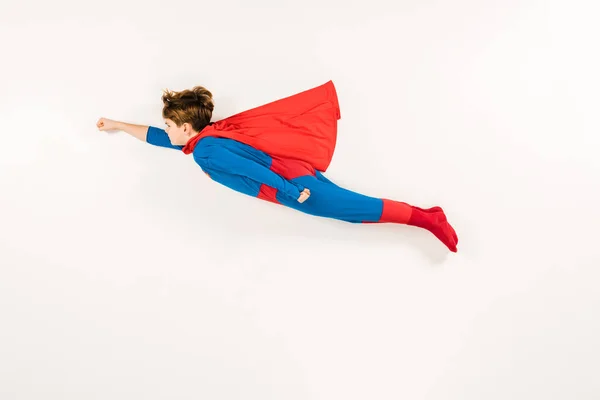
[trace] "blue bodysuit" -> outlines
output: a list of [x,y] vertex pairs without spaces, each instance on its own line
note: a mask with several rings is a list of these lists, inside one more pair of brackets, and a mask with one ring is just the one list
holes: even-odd
[[[302,161],[273,157],[246,144],[230,139],[209,136],[201,139],[194,148],[193,155],[195,161],[211,179],[236,191],[286,206],[311,215],[332,218],[355,223],[382,222],[384,199],[366,196],[340,187],[329,180],[319,171]],[[148,129],[146,141],[152,145],[180,150],[184,147],[172,145],[166,131],[152,126]],[[306,188],[310,190],[310,197],[302,203],[298,202],[299,194]]]
[[[251,146],[232,139],[213,136],[207,136],[199,139],[193,150],[194,160],[211,179],[238,192],[292,208],[311,215],[335,219],[353,223],[389,223],[405,224],[427,229],[445,244],[454,253],[458,242],[457,234],[447,221],[445,214],[440,207],[424,209],[390,199],[371,197],[342,188],[330,181],[310,164],[304,161],[272,156]],[[152,145],[179,150],[185,147],[172,145],[166,132],[162,129],[150,126],[147,132],[146,141]],[[310,197],[302,203],[297,201],[304,189],[310,189]]]

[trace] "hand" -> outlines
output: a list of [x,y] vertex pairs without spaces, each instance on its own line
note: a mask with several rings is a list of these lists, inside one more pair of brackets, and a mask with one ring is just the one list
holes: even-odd
[[105,118],[100,118],[97,123],[96,125],[100,131],[104,131],[117,130],[119,129],[118,126],[119,123],[120,122]]
[[304,189],[301,193],[299,199],[298,197],[298,202],[301,203],[302,203],[307,200],[310,196],[310,190],[308,189]]

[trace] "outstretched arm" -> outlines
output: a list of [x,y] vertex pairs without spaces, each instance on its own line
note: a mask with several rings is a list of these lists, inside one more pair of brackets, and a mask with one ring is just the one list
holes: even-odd
[[100,118],[96,124],[97,128],[101,131],[112,131],[119,130],[123,131],[140,140],[146,141],[147,132],[149,127],[148,125],[141,125],[131,124],[119,121],[112,120],[107,118]]
[[170,148],[179,150],[183,148],[183,146],[178,146],[172,145],[166,132],[162,129],[153,126],[133,124],[112,120],[105,118],[100,118],[97,124],[98,129],[102,131],[111,131],[118,130],[123,131],[140,140],[156,146]]

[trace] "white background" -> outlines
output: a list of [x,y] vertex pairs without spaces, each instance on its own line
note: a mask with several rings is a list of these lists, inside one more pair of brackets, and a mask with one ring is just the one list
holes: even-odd
[[[600,180],[598,14],[591,1],[314,1],[261,1],[247,2],[102,1],[3,2],[0,11],[1,70],[0,79],[0,399],[328,399],[600,399],[600,271]],[[215,93],[215,120],[322,84],[331,78],[337,87],[341,110],[338,147],[327,176],[345,187],[370,195],[389,197],[424,207],[443,206],[460,238],[458,254],[452,254],[428,232],[400,225],[354,225],[309,216],[236,193],[209,180],[188,155],[144,144],[125,134],[100,132],[94,126],[99,117],[162,127],[160,92],[203,85]]]

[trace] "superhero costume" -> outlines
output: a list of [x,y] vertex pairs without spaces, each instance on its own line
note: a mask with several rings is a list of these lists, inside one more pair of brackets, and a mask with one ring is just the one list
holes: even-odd
[[[192,154],[195,161],[211,179],[241,193],[286,206],[308,214],[356,223],[394,223],[405,224],[427,229],[442,241],[451,251],[455,252],[458,239],[454,230],[447,221],[443,210],[439,207],[424,209],[401,202],[383,198],[371,197],[342,188],[327,179],[323,174],[331,163],[337,138],[337,122],[341,117],[337,95],[333,82],[329,81],[322,85],[270,103],[242,112],[210,124],[184,146],[172,145],[165,131],[150,125],[145,141],[153,145],[180,150],[187,154]],[[310,190],[310,197],[303,203],[298,202],[299,194],[306,188]]]

